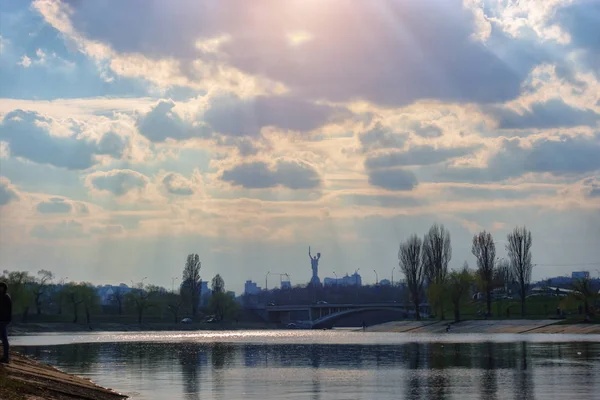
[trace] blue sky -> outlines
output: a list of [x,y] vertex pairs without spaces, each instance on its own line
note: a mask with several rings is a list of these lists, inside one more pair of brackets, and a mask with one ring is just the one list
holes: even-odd
[[180,275],[188,252],[200,253],[206,280],[220,272],[231,289],[240,291],[246,278],[263,284],[266,271],[289,273],[294,284],[310,280],[307,246],[321,252],[321,277],[361,270],[365,282],[389,276],[397,261],[398,243],[413,233],[424,234],[432,223],[443,223],[452,233],[453,254],[451,268],[475,263],[470,251],[471,236],[483,229],[493,232],[502,257],[507,233],[518,225],[526,225],[533,233],[534,280],[599,266],[600,252],[600,2],[592,0],[503,1],[481,0],[427,0],[415,1],[285,0],[127,1],[7,1],[0,15],[0,269],[52,270],[60,277],[104,283],[121,283],[144,278],[167,287],[172,277]]

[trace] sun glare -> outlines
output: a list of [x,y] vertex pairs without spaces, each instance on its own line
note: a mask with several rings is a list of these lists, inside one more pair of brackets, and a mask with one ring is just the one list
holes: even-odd
[[287,34],[287,39],[290,44],[290,45],[297,46],[309,41],[313,39],[313,35],[311,33],[304,31],[295,31]]

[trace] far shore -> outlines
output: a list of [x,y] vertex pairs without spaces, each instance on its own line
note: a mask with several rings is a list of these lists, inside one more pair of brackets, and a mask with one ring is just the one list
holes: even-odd
[[[446,333],[446,328],[450,325],[449,333],[459,333],[494,334],[501,333],[522,334],[526,333],[579,334],[600,334],[600,323],[581,323],[577,322],[569,323],[554,319],[535,320],[519,319],[509,320],[466,320],[461,322],[424,320],[423,321],[407,320],[389,322],[367,327],[366,332],[387,332],[421,334],[429,334]],[[286,325],[253,322],[193,323],[189,324],[159,323],[154,322],[141,324],[131,323],[112,323],[104,322],[90,325],[59,322],[61,323],[48,322],[44,323],[36,322],[14,324],[9,327],[9,335],[14,336],[41,333],[76,332],[131,332],[154,331],[213,331],[236,330],[265,330],[282,329]]]
[[188,324],[180,323],[154,323],[156,322],[138,324],[136,323],[115,323],[103,322],[95,324],[80,324],[60,322],[33,322],[31,323],[19,323],[9,325],[9,335],[14,336],[39,333],[70,332],[122,332],[161,331],[198,331],[237,330],[256,330],[277,329],[281,325],[275,324],[249,322],[197,323],[192,323]]
[[365,329],[369,332],[388,332],[418,334],[435,334],[442,333],[465,334],[596,334],[600,335],[600,324],[584,323],[563,324],[556,320],[537,320],[515,319],[513,320],[468,320],[455,323],[448,321],[396,321],[372,326]]

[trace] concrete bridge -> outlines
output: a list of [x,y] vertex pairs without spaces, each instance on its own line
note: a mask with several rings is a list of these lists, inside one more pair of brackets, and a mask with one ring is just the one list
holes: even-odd
[[[410,317],[414,317],[414,308],[409,305],[394,302],[384,303],[333,304],[321,302],[320,303],[305,305],[270,305],[265,307],[266,318],[269,322],[280,323],[293,323],[302,322],[302,324],[314,328],[330,328],[334,326],[359,326],[364,319],[371,320],[375,319],[377,324],[393,320],[398,320]],[[425,304],[420,305],[420,312],[426,315],[429,311],[429,306]]]

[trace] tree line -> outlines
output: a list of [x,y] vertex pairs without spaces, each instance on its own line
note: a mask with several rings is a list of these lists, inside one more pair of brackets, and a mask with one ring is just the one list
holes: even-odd
[[59,316],[53,320],[63,320],[60,316],[72,315],[72,323],[78,323],[83,315],[87,324],[91,323],[94,316],[103,315],[114,316],[121,321],[120,316],[134,316],[140,325],[146,316],[152,316],[156,319],[172,321],[177,324],[182,316],[189,316],[194,319],[201,314],[201,300],[207,300],[202,314],[212,315],[218,321],[237,318],[240,308],[231,294],[226,292],[224,279],[218,274],[212,279],[211,294],[202,294],[201,262],[198,254],[189,254],[182,272],[182,283],[177,290],[169,291],[156,285],[132,282],[131,287],[111,286],[111,293],[108,297],[108,304],[103,304],[97,287],[88,282],[72,282],[56,281],[55,275],[51,271],[41,270],[34,275],[26,271],[4,271],[0,276],[0,281],[5,281],[9,287],[9,292],[13,300],[14,314],[20,316],[20,322],[27,322],[31,319],[39,320],[41,315],[48,316]]
[[434,313],[444,319],[444,305],[448,300],[452,305],[455,320],[459,320],[461,303],[467,300],[473,286],[478,287],[485,296],[488,316],[491,314],[492,291],[498,287],[507,287],[510,282],[517,283],[521,306],[521,315],[526,316],[526,298],[531,281],[532,265],[532,233],[525,227],[517,227],[507,235],[506,248],[508,260],[496,258],[496,243],[491,233],[484,230],[473,236],[471,250],[476,259],[477,268],[472,272],[466,262],[460,270],[449,270],[448,265],[452,256],[451,236],[449,231],[442,225],[434,224],[422,238],[414,234],[400,244],[398,255],[400,269],[404,274],[417,319],[420,319],[419,306],[426,297]]

